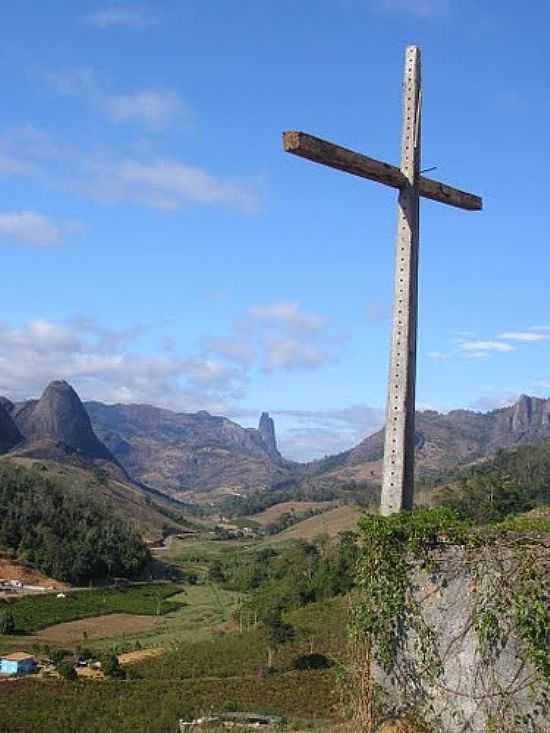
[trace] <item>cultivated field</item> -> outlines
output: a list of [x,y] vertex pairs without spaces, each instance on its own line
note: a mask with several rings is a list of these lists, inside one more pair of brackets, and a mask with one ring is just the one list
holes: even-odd
[[94,642],[105,639],[121,636],[125,637],[129,635],[135,636],[149,630],[160,622],[163,617],[153,616],[146,616],[117,613],[104,616],[98,616],[54,625],[41,630],[29,637],[29,641],[56,646],[63,646]]
[[[116,612],[86,617],[66,622],[53,623],[31,633],[0,637],[0,652],[5,653],[23,648],[28,650],[38,643],[54,647],[91,646],[96,649],[113,649],[124,650],[133,649],[137,646],[146,649],[168,646],[176,640],[205,640],[235,629],[232,614],[238,600],[239,595],[210,584],[188,585],[183,589],[178,585],[167,585],[167,591],[171,587],[170,608],[159,614],[150,606],[151,614],[140,613]],[[116,605],[122,605],[124,599],[119,599]]]
[[[137,663],[124,665],[131,673],[131,678],[123,681],[104,680],[100,683],[89,679],[75,682],[23,680],[0,686],[0,732],[5,733],[49,733],[53,730],[84,733],[115,731],[119,733],[174,733],[179,718],[190,719],[212,711],[228,709],[268,711],[285,716],[293,721],[291,730],[334,730],[331,721],[341,717],[336,667],[317,671],[294,671],[294,660],[314,647],[315,652],[339,659],[345,652],[345,604],[342,600],[319,603],[291,613],[288,618],[298,632],[295,640],[278,649],[275,658],[276,672],[258,674],[258,668],[264,667],[267,656],[266,642],[258,631],[228,634],[211,641],[176,643],[165,653],[143,659]],[[311,639],[311,628],[319,629],[317,635]]]
[[170,583],[151,583],[118,588],[102,588],[69,592],[61,594],[50,593],[38,596],[27,596],[8,605],[13,615],[17,632],[22,633],[34,632],[52,625],[85,618],[116,613],[124,613],[142,615],[161,615],[178,609],[180,604],[174,597],[182,588]]
[[332,536],[336,536],[339,532],[347,530],[354,530],[362,514],[361,510],[354,506],[345,505],[339,507],[309,518],[269,538],[268,542],[271,544],[297,539],[312,540],[320,535],[325,534]]
[[299,513],[311,510],[322,510],[327,508],[333,506],[333,502],[297,501],[288,501],[272,506],[260,513],[248,518],[263,526],[268,525],[277,520],[282,515],[286,513]]

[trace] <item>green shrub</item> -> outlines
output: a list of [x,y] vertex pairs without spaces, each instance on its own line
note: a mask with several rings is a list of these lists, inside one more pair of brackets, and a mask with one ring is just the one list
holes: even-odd
[[77,678],[77,674],[74,667],[73,663],[69,661],[62,661],[57,664],[56,669],[62,678],[68,681],[75,681]]
[[8,609],[0,613],[0,634],[11,635],[15,633],[16,629],[15,620],[11,611]]
[[293,668],[299,671],[329,669],[334,663],[325,655],[317,653],[312,653],[310,654],[302,655],[296,658],[293,663]]
[[118,658],[115,654],[108,654],[101,657],[100,661],[103,674],[108,677],[122,679],[126,678],[126,674],[124,670],[120,665]]

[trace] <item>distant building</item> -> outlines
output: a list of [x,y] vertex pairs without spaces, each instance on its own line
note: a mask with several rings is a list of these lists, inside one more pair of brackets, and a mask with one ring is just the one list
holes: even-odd
[[7,675],[25,674],[32,673],[36,667],[36,661],[33,656],[23,652],[17,652],[12,654],[0,657],[0,674]]

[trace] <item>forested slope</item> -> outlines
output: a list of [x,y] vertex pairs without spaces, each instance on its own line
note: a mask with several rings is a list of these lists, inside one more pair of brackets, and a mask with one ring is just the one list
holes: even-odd
[[112,505],[77,490],[70,490],[33,470],[3,463],[0,467],[0,549],[11,551],[17,558],[32,564],[42,572],[56,579],[78,584],[110,576],[132,577],[141,571],[149,559],[149,551],[137,531],[121,516],[113,511]]

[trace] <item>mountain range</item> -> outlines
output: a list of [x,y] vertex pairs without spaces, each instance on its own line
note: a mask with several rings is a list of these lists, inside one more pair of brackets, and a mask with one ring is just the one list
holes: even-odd
[[[458,466],[481,461],[502,449],[509,449],[520,445],[550,440],[550,400],[521,395],[517,401],[512,405],[485,413],[468,410],[455,410],[448,413],[441,413],[430,410],[416,413],[415,425],[416,449],[416,475],[424,476],[447,471]],[[385,433],[382,429],[366,438],[352,449],[309,464],[306,475],[326,483],[349,481],[380,481],[382,476],[383,453]]]
[[[274,421],[267,412],[261,413],[258,428],[244,428],[231,420],[205,412],[183,413],[146,405],[108,405],[94,401],[83,404],[75,391],[67,382],[56,381],[49,384],[40,399],[15,403],[0,397],[0,452],[13,457],[79,462],[84,466],[101,467],[116,479],[126,480],[177,499],[206,500],[211,501],[228,494],[270,489],[279,486],[298,486],[303,483],[331,486],[351,481],[380,483],[384,441],[384,430],[367,437],[352,449],[319,461],[301,464],[286,460],[278,451]],[[482,460],[502,449],[528,443],[550,440],[550,400],[522,395],[514,405],[484,413],[458,409],[445,414],[434,411],[417,412],[416,433],[417,474],[428,475]]]
[[205,492],[214,495],[243,490],[266,489],[292,475],[297,465],[285,460],[278,451],[273,420],[266,412],[261,415],[258,429],[243,427],[224,417],[214,416],[204,411],[193,413],[179,413],[147,405],[107,405],[97,402],[87,402],[85,406],[98,435],[129,474],[144,483],[167,493],[178,496]]

